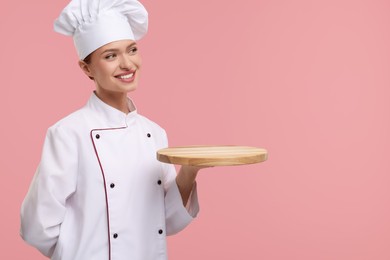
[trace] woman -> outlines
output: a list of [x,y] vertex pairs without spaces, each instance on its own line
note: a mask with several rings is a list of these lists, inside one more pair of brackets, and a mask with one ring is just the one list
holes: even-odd
[[51,259],[72,260],[128,259],[145,260],[167,259],[166,248],[166,235],[174,234],[185,228],[198,213],[198,206],[195,179],[199,168],[191,167],[182,167],[177,175],[173,166],[156,161],[156,151],[167,146],[167,138],[164,130],[156,124],[138,113],[132,101],[127,97],[127,93],[135,90],[138,84],[141,62],[136,43],[147,31],[147,12],[139,2],[134,0],[73,0],[63,11],[55,23],[55,31],[72,36],[80,58],[79,65],[83,72],[95,82],[96,88],[85,107],[64,118],[48,129],[43,149],[42,158],[21,209],[21,237]]

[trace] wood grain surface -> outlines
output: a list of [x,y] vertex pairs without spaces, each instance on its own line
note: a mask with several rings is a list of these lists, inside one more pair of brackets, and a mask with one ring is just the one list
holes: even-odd
[[173,147],[162,149],[157,152],[157,159],[162,162],[167,163],[180,165],[203,166],[226,166],[241,165],[259,163],[267,160],[268,154],[266,150],[261,148],[245,146],[224,145],[220,146],[193,146]]

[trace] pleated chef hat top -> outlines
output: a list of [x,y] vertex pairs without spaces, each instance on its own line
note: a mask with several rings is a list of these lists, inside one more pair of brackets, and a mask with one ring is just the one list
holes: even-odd
[[148,13],[142,4],[135,0],[72,0],[63,10],[58,18],[54,21],[54,30],[59,33],[73,37],[74,43],[80,59],[82,60],[98,48],[104,45],[114,41],[130,39],[131,40],[139,40],[146,34],[148,26]]

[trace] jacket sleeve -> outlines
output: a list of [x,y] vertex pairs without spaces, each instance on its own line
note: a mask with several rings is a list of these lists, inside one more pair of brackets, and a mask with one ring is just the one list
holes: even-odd
[[27,243],[35,247],[43,254],[49,257],[52,255],[56,245],[60,230],[66,211],[66,200],[76,190],[77,172],[77,155],[76,142],[70,139],[61,127],[53,126],[48,130],[44,144],[41,160],[33,179],[27,194],[21,206],[21,223],[20,234]]
[[[165,191],[165,207],[166,225],[166,229],[167,235],[172,235],[177,233],[185,228],[197,215],[199,211],[199,206],[197,192],[197,187],[196,182],[193,187],[186,207],[184,207],[180,192],[176,183],[176,176],[177,174],[174,165],[164,163],[163,166],[165,177],[165,181],[164,185]],[[163,147],[168,147],[168,142],[165,134],[165,146]]]

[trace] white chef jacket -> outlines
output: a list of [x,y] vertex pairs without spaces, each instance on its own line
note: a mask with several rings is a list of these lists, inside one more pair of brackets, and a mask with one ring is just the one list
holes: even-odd
[[165,131],[155,123],[137,113],[132,101],[128,101],[130,113],[126,114],[102,102],[96,95],[92,94],[86,106],[66,117],[48,129],[41,160],[21,209],[21,236],[30,244],[37,248],[46,256],[54,260],[148,260],[167,259],[166,244],[166,235],[174,234],[186,227],[197,214],[199,209],[197,198],[196,185],[194,185],[187,208],[183,206],[182,199],[175,181],[176,173],[174,166],[156,161],[156,151],[167,146],[167,139]]

